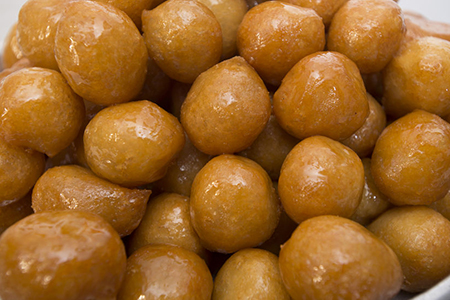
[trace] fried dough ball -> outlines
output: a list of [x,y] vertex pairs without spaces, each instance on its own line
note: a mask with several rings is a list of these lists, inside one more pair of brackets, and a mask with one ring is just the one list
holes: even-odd
[[432,36],[446,40],[450,42],[450,24],[427,19],[423,16],[419,14],[408,11],[404,11],[404,17],[407,30],[406,38],[408,41],[412,39],[419,38],[427,36]]
[[34,67],[22,69],[11,74],[5,78],[0,86],[0,109],[3,113],[0,118],[0,133],[6,141],[18,146],[28,147],[46,154],[50,157],[54,156],[69,145],[76,138],[84,119],[84,106],[80,97],[73,91],[59,72],[48,69]]
[[272,180],[278,180],[283,162],[288,154],[299,141],[299,140],[289,134],[279,125],[275,115],[272,114],[265,128],[257,138],[251,145],[251,146],[238,153],[238,154],[253,160],[262,166],[268,173]]
[[142,89],[145,79],[147,67],[147,59],[148,55],[143,38],[131,19],[122,11],[110,5],[98,2],[88,1],[76,1],[65,5],[65,10],[59,21],[55,38],[55,52],[58,65],[62,73],[75,92],[85,99],[100,105],[108,105],[126,102],[134,98]]
[[221,26],[223,42],[221,59],[227,59],[232,57],[236,54],[237,50],[236,40],[238,28],[248,9],[247,4],[245,0],[198,0],[207,6],[214,14]]
[[5,300],[32,299],[36,300],[61,299],[71,300],[90,299],[113,299],[117,293],[124,277],[126,268],[126,256],[124,246],[119,236],[111,226],[102,218],[91,213],[75,211],[54,211],[33,214],[12,225],[0,236],[0,297]]
[[361,157],[369,157],[371,154],[378,138],[383,130],[386,126],[386,115],[382,106],[369,94],[367,94],[367,97],[369,105],[369,114],[364,123],[359,129],[348,138],[341,141],[341,142],[353,150]]
[[328,50],[335,51],[342,53],[354,61],[362,73],[374,73],[383,70],[396,53],[400,46],[406,31],[403,15],[400,6],[395,2],[391,0],[350,0],[340,8],[333,18],[328,32],[327,45]]
[[305,8],[279,1],[268,1],[254,7],[246,14],[239,27],[237,35],[237,43],[239,54],[247,60],[258,73],[265,82],[275,86],[279,86],[283,78],[294,65],[304,57],[315,52],[323,50],[325,45],[325,29],[321,19],[312,9]]
[[307,220],[300,224],[291,237],[282,247],[279,259],[279,265],[283,281],[292,299],[391,299],[399,292],[403,279],[402,271],[398,259],[392,249],[362,226],[350,220],[336,216],[320,216]]
[[5,201],[0,203],[0,235],[8,228],[15,223],[29,215],[33,213],[31,206],[31,193],[29,193],[21,198],[17,200],[13,201]]
[[395,118],[400,117],[416,109],[421,109],[438,115],[443,117],[450,114],[450,90],[447,85],[450,80],[450,42],[434,37],[426,37],[413,40],[404,45],[401,50],[392,60],[383,72],[384,93],[382,102],[385,108],[387,114]]
[[349,0],[287,0],[286,2],[297,5],[303,7],[313,9],[322,19],[324,25],[328,28],[334,15],[339,9],[339,8]]
[[370,168],[371,168],[371,158],[363,158],[362,161],[364,167],[365,181],[364,189],[361,201],[358,207],[355,212],[350,218],[352,220],[359,223],[364,226],[368,225],[371,222],[377,217],[392,206],[385,195],[382,194],[376,186],[373,179]]
[[171,78],[184,83],[192,83],[198,75],[219,62],[222,51],[222,31],[219,23],[211,10],[205,5],[197,1],[187,0],[168,0],[152,10],[144,10],[142,14],[142,18],[144,37],[150,56],[154,59],[158,66]]
[[196,149],[187,136],[185,136],[186,140],[185,145],[175,160],[170,165],[167,170],[167,172],[163,178],[154,184],[155,189],[165,192],[176,193],[187,196],[190,195],[192,183],[196,175],[200,170],[211,158],[211,156],[205,154]]
[[271,181],[264,169],[254,162],[246,158],[234,155],[221,155],[210,160],[200,171],[195,178],[191,189],[190,206],[191,222],[200,239],[203,246],[211,251],[223,253],[231,253],[246,248],[260,245],[272,235],[279,221],[280,205]]
[[215,278],[212,300],[226,300],[245,299],[290,300],[290,297],[282,281],[278,264],[278,257],[270,252],[260,249],[243,249],[233,254],[225,263],[221,268]]
[[199,256],[192,252],[183,248],[169,245],[148,245],[139,249],[130,256],[127,263],[127,270],[124,282],[118,295],[117,300],[134,300],[141,298],[148,300],[154,300],[163,298],[167,300],[183,299],[198,300],[210,300],[213,287],[213,280],[210,272],[206,264]]
[[337,140],[342,140],[349,137],[364,124],[366,118],[369,114],[369,107],[365,87],[359,71],[355,64],[345,56],[336,52],[317,52],[302,59],[288,73],[273,98],[273,109],[279,123],[288,133],[300,139],[316,135],[322,135]]
[[112,5],[125,12],[131,19],[135,24],[138,29],[141,30],[142,23],[141,16],[143,9],[150,9],[155,7],[163,1],[161,0],[93,0],[95,1],[104,3]]
[[132,234],[128,240],[127,249],[128,253],[131,254],[143,246],[150,244],[167,244],[181,247],[195,253],[205,259],[207,255],[206,249],[201,245],[199,237],[191,225],[190,209],[190,205],[189,197],[173,193],[162,193],[149,201],[145,214],[139,226]]
[[24,55],[18,44],[17,37],[17,22],[13,24],[13,25],[10,29],[4,43],[2,58],[2,65],[4,69],[12,67],[17,61],[24,57]]
[[45,155],[33,150],[12,145],[0,139],[0,206],[7,203],[24,197],[31,189],[44,171],[45,161]]
[[389,124],[383,132],[378,140],[372,155],[371,170],[374,181],[379,190],[388,197],[390,202],[396,205],[428,205],[444,197],[450,188],[450,124],[433,114],[421,110],[417,110]]
[[96,176],[89,170],[79,166],[73,165],[66,165],[52,168],[46,171],[38,180],[33,190],[32,199],[32,207],[35,212],[59,210],[70,210],[85,211],[97,214],[101,216],[122,236],[129,235],[139,224],[144,214],[147,202],[151,193],[149,190],[128,189],[109,182]]
[[289,217],[298,223],[315,216],[331,214],[346,217],[352,216],[360,203],[364,187],[364,169],[360,158],[349,148],[329,138],[321,136],[315,136],[303,140],[293,148],[284,161],[278,183],[278,190],[281,202]]
[[248,148],[263,130],[270,116],[271,106],[269,94],[262,80],[249,64],[241,57],[234,58],[221,62],[199,76],[191,88],[181,108],[181,122],[194,146],[206,154],[215,155],[226,153],[234,153]]
[[17,40],[20,48],[24,56],[28,58],[35,66],[57,70],[59,68],[55,58],[55,53],[54,48],[57,25],[65,8],[71,0],[28,0],[21,8],[18,15],[17,36]]
[[450,193],[447,193],[445,197],[431,204],[430,207],[440,213],[449,220],[450,220]]
[[185,141],[183,129],[177,119],[150,101],[143,100],[134,102],[125,103],[105,108],[96,115],[87,126],[84,135],[85,152],[87,163],[94,173],[114,183],[126,186],[137,186],[150,183],[162,178],[165,174],[170,163],[183,148]]
[[397,255],[401,265],[405,279],[403,284],[402,289],[409,292],[421,292],[431,287],[450,274],[450,237],[450,221],[437,212],[429,208],[421,206],[414,207],[401,207],[388,210],[367,227],[371,231],[389,245]]

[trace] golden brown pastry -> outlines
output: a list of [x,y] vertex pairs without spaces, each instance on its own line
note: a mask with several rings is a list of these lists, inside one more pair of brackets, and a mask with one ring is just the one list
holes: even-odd
[[137,96],[144,84],[147,68],[147,59],[148,55],[143,38],[133,22],[124,12],[111,5],[92,1],[76,1],[64,5],[65,9],[59,21],[55,38],[55,50],[56,60],[62,73],[76,93],[85,99],[100,105],[108,105],[126,102]]
[[134,300],[140,298],[148,300],[157,300],[163,297],[167,300],[210,300],[213,287],[213,280],[210,272],[206,264],[199,256],[192,252],[183,248],[169,245],[148,245],[139,249],[130,256],[127,263],[127,270],[124,281],[118,295],[117,300]]
[[411,39],[419,38],[427,36],[432,36],[450,41],[450,24],[427,19],[427,18],[417,13],[410,11],[403,11],[404,14],[405,24],[407,28],[406,38],[405,39],[409,41]]
[[445,218],[440,214],[430,208],[419,206],[413,207],[409,206],[390,209],[374,221],[367,228],[389,245],[396,254],[400,262],[405,279],[401,289],[410,292],[421,292],[431,287],[450,274],[450,239],[446,238],[450,235],[450,221]]
[[127,186],[137,186],[147,184],[163,178],[170,163],[183,148],[185,141],[183,129],[177,119],[150,101],[143,100],[141,101],[131,102],[109,107],[102,110],[87,125],[84,135],[84,144],[87,163],[94,173],[112,182]]
[[273,233],[279,221],[280,205],[271,181],[264,169],[254,162],[246,158],[234,155],[221,155],[210,160],[200,171],[195,178],[191,190],[190,204],[191,222],[200,239],[203,246],[209,250],[222,253],[231,253],[245,248],[258,246],[268,239]]
[[291,68],[300,60],[304,57],[315,52],[323,50],[325,45],[325,28],[321,19],[314,10],[278,1],[268,1],[254,7],[246,14],[239,27],[237,35],[237,44],[240,56],[244,57],[257,72],[266,83],[276,86],[280,85],[281,81]]
[[270,116],[271,107],[269,94],[263,82],[251,66],[241,57],[235,57],[228,60],[221,62],[199,76],[191,88],[181,108],[181,122],[193,145],[201,151],[207,154],[214,155],[225,153],[234,153],[248,148],[263,130]]
[[398,293],[403,281],[403,276],[399,261],[392,249],[362,226],[355,222],[338,216],[320,216],[305,221],[295,230],[291,238],[283,246],[280,253],[279,262],[282,278],[290,295],[294,300],[302,299],[391,299]]
[[125,275],[126,267],[126,259],[125,248],[119,236],[115,231],[103,218],[91,213],[75,211],[53,211],[33,214],[12,225],[0,236],[0,274],[0,297],[4,300],[31,299],[37,300],[60,299],[72,300],[89,299],[113,299],[117,293]]
[[378,140],[372,155],[371,170],[374,181],[379,190],[388,197],[390,202],[396,205],[428,205],[444,197],[450,188],[450,124],[433,114],[421,110],[417,110],[389,124],[383,132]]
[[278,183],[278,191],[283,207],[290,218],[299,223],[311,217],[328,214],[349,217],[355,212],[361,200],[365,181],[363,164],[355,152],[338,142],[324,136],[315,136],[303,140],[293,148],[284,161]]
[[332,19],[328,34],[327,43],[328,50],[335,51],[342,53],[354,61],[362,73],[374,73],[383,70],[396,53],[400,46],[404,37],[406,30],[402,11],[399,5],[395,1],[389,0],[350,0],[343,5],[337,12]]
[[258,299],[262,300],[267,299],[290,300],[290,297],[282,281],[279,269],[277,256],[265,250],[248,248],[241,250],[233,254],[225,263],[221,268],[215,278],[212,300]]
[[150,56],[154,59],[158,66],[171,78],[184,83],[192,83],[198,75],[219,62],[222,51],[222,31],[219,23],[211,10],[205,5],[197,1],[185,0],[167,0],[153,10],[145,10],[142,14],[142,18],[144,37]]
[[46,154],[51,157],[70,145],[77,135],[84,120],[84,106],[80,97],[73,91],[59,72],[48,69],[33,67],[35,68],[25,68],[15,72],[6,77],[0,87],[0,111],[4,112],[0,117],[0,134],[7,142],[19,146],[28,147]]
[[50,168],[38,180],[33,190],[32,199],[32,207],[35,212],[61,210],[68,210],[85,211],[97,214],[104,218],[122,237],[130,234],[139,224],[144,214],[147,202],[151,193],[151,190],[128,189],[109,182],[96,176],[89,170],[79,166],[72,165]]
[[362,126],[369,113],[369,106],[363,81],[356,65],[348,58],[342,54],[335,52],[317,52],[302,59],[291,69],[274,95],[273,100],[273,109],[279,123],[288,133],[300,139],[316,135],[322,135],[337,140],[342,140],[349,137]]

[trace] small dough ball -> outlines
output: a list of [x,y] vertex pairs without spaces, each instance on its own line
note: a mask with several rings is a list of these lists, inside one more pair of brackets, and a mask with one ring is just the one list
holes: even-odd
[[433,114],[421,110],[417,110],[389,124],[383,132],[378,140],[372,155],[371,169],[374,181],[379,190],[388,197],[390,202],[396,205],[428,205],[444,197],[450,188],[450,124]]
[[44,171],[45,161],[45,155],[36,151],[12,145],[0,139],[0,206],[14,200],[18,200],[26,195],[31,189]]
[[143,38],[131,19],[122,11],[110,5],[92,1],[76,1],[65,5],[65,10],[59,21],[55,38],[55,52],[58,65],[62,73],[75,92],[85,99],[100,105],[108,105],[126,102],[134,98],[140,91],[144,83],[147,69],[147,59],[148,55]]
[[287,0],[286,2],[297,5],[302,7],[309,8],[313,9],[322,19],[324,25],[328,28],[334,15],[339,9],[339,8],[349,0]]
[[191,88],[181,108],[181,122],[194,146],[206,154],[215,155],[226,153],[231,154],[248,148],[263,130],[270,116],[271,106],[269,94],[262,80],[249,64],[241,57],[234,58],[221,62],[199,76]]
[[346,217],[352,216],[360,203],[365,183],[363,165],[360,158],[349,148],[329,138],[321,136],[315,136],[303,140],[293,148],[284,161],[278,183],[278,190],[281,202],[288,215],[298,223],[315,216],[331,214]]
[[268,1],[254,7],[248,11],[239,27],[237,38],[237,43],[239,54],[247,60],[258,73],[265,82],[275,86],[279,86],[283,78],[294,65],[304,57],[315,52],[323,50],[325,45],[325,28],[320,17],[316,14],[314,10],[297,6],[279,1]]
[[29,215],[33,213],[31,206],[31,193],[29,193],[18,200],[5,202],[0,203],[0,235],[8,228],[15,223]]
[[150,201],[140,224],[128,239],[127,250],[130,255],[143,246],[150,244],[167,244],[181,247],[195,253],[205,259],[208,253],[201,244],[198,236],[191,224],[190,209],[190,202],[189,197],[173,193],[164,193],[157,196]]
[[1,123],[0,132],[4,139],[12,144],[30,148],[46,154],[50,157],[54,156],[68,146],[76,137],[83,123],[85,112],[83,101],[70,87],[59,72],[48,69],[33,67],[35,68],[25,68],[15,72],[5,78],[0,86],[0,109],[3,113],[0,118]]
[[0,297],[5,300],[14,299],[32,299],[37,300],[60,299],[72,300],[89,299],[113,299],[117,293],[123,280],[126,269],[126,255],[124,246],[119,236],[111,226],[102,218],[91,213],[75,211],[54,211],[33,214],[19,221],[7,229],[0,238]]
[[196,175],[211,158],[211,156],[204,154],[195,147],[186,135],[186,140],[185,145],[175,160],[170,165],[165,176],[160,180],[153,184],[154,189],[165,192],[176,193],[190,197],[192,183]]
[[137,186],[147,184],[163,178],[170,163],[183,148],[185,141],[183,128],[176,118],[155,104],[146,100],[131,102],[109,107],[102,110],[88,123],[84,135],[84,144],[87,163],[94,173],[114,183],[127,186]]
[[299,140],[286,132],[279,124],[275,116],[272,113],[265,128],[257,138],[251,145],[251,146],[238,153],[238,154],[253,160],[263,167],[268,173],[272,180],[278,180],[280,173],[281,167],[287,155],[299,141]]
[[413,40],[406,44],[392,60],[383,72],[384,93],[382,101],[387,114],[395,118],[400,117],[416,109],[421,109],[438,115],[442,117],[446,116],[450,114],[450,90],[447,83],[450,82],[450,42],[434,37],[424,37],[424,38]]
[[128,189],[109,182],[96,176],[89,170],[79,166],[73,165],[66,165],[52,168],[46,171],[38,180],[33,190],[32,199],[32,207],[35,212],[59,210],[70,210],[85,211],[97,214],[103,217],[122,237],[130,234],[139,224],[144,214],[147,202],[152,191],[141,189]]
[[401,207],[388,210],[367,227],[371,231],[389,245],[397,255],[401,265],[405,279],[403,284],[402,289],[409,292],[420,292],[430,288],[450,274],[450,226],[450,221],[445,218],[440,214],[429,208],[421,206],[415,207]]
[[394,252],[384,242],[373,235],[367,229],[355,222],[338,216],[320,216],[305,221],[295,230],[291,238],[283,245],[280,253],[279,262],[282,278],[292,299],[391,299],[399,292],[403,281],[403,276],[399,261]]
[[374,147],[381,133],[386,126],[386,115],[383,108],[378,101],[373,98],[370,94],[367,94],[367,97],[369,105],[369,114],[364,123],[359,129],[348,138],[341,141],[341,142],[353,150],[361,157],[369,157],[372,153]]
[[143,299],[152,300],[160,299],[163,297],[167,300],[185,299],[200,300],[210,300],[213,287],[213,280],[210,272],[206,264],[199,256],[192,252],[183,248],[169,245],[148,245],[139,249],[128,258],[127,266],[127,270],[124,281],[117,297],[117,300],[135,300],[143,296]]
[[71,0],[28,0],[21,8],[18,15],[17,38],[20,48],[23,53],[35,66],[40,67],[58,70],[58,65],[56,61],[54,48],[57,25],[66,6]]
[[354,61],[362,73],[374,73],[383,70],[396,53],[400,46],[406,31],[403,15],[400,6],[395,2],[391,0],[350,0],[340,8],[333,18],[329,29],[327,41],[327,48],[332,51],[336,51],[342,53]]
[[170,77],[178,81],[186,83],[192,83],[196,79],[198,75],[219,62],[222,51],[222,31],[219,23],[211,10],[206,6],[198,1],[186,0],[168,0],[151,10],[145,10],[142,14],[142,18],[144,38],[150,55],[164,72]]
[[17,21],[10,29],[4,43],[1,66],[5,69],[12,67],[17,61],[24,57],[24,55],[18,44],[17,37]]
[[445,197],[431,204],[430,207],[440,213],[449,220],[450,220],[450,193],[447,193]]
[[198,0],[207,6],[214,14],[221,26],[223,42],[221,60],[233,57],[237,51],[237,47],[236,43],[238,28],[248,9],[247,4],[245,0]]
[[234,155],[221,155],[210,160],[200,171],[195,178],[191,190],[190,204],[191,222],[204,247],[211,251],[223,253],[231,253],[246,248],[260,245],[272,235],[279,221],[280,205],[270,178],[264,170],[256,163],[246,158]]
[[268,251],[260,249],[243,249],[233,254],[225,263],[221,268],[215,278],[212,300],[224,300],[247,299],[271,300],[275,299],[280,300],[290,300],[290,297],[282,281],[278,264],[278,257]]
[[359,71],[355,64],[345,56],[336,52],[317,52],[302,59],[288,73],[273,98],[273,106],[274,112],[281,126],[290,134],[300,139],[316,135],[322,135],[337,140],[342,140],[349,137],[364,124],[365,120],[369,114],[369,107],[365,87]]
[[365,181],[364,189],[362,197],[360,204],[353,215],[349,218],[352,220],[359,223],[364,226],[368,225],[372,221],[392,206],[385,195],[381,193],[374,183],[373,177],[370,170],[371,166],[371,158],[363,158],[362,161],[364,167]]

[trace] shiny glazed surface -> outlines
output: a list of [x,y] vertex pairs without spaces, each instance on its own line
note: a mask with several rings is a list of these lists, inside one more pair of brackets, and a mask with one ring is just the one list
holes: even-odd
[[174,300],[210,300],[213,287],[213,280],[210,272],[204,261],[195,253],[179,247],[167,245],[148,245],[141,248],[128,258],[127,269],[124,282],[118,295],[117,300],[136,300],[140,299],[153,300],[159,299]]
[[359,71],[355,64],[345,56],[336,52],[317,52],[302,59],[288,73],[273,98],[273,109],[279,123],[290,134],[300,139],[316,135],[322,135],[337,140],[342,140],[349,137],[362,126],[369,113],[369,106],[363,81]]
[[149,190],[128,189],[112,183],[98,177],[89,170],[79,166],[72,165],[54,167],[48,170],[40,177],[33,189],[32,202],[32,207],[35,212],[60,210],[70,210],[85,211],[97,214],[103,217],[118,232],[120,236],[125,236],[131,233],[139,224],[144,214],[147,202],[151,193]]
[[9,227],[0,237],[0,272],[5,275],[0,276],[0,297],[4,300],[20,300],[33,299],[37,300],[60,299],[70,300],[95,299],[113,299],[117,293],[125,274],[126,264],[126,256],[124,246],[118,235],[110,225],[99,216],[85,212],[65,211],[45,212],[31,215]]
[[335,216],[320,216],[305,221],[295,230],[291,238],[282,247],[279,259],[279,264],[282,278],[290,295],[294,300],[301,299],[376,299],[381,300],[393,298],[400,290],[403,278],[399,261],[394,252],[381,240],[376,237],[362,226],[350,220]]

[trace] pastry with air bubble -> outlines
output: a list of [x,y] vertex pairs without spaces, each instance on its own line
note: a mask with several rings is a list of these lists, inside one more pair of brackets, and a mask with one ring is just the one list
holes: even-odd
[[405,206],[391,209],[384,213],[367,227],[373,233],[389,245],[396,254],[400,262],[405,279],[402,286],[403,290],[414,293],[424,291],[430,288],[446,277],[450,275],[450,239],[446,238],[450,235],[450,221],[437,212],[430,208],[422,206]]
[[144,10],[142,14],[142,18],[144,38],[151,58],[154,59],[158,66],[171,78],[184,83],[191,83],[196,79],[198,75],[219,62],[222,52],[222,32],[220,24],[211,10],[205,5],[197,1],[185,0],[167,0],[153,10]]
[[241,250],[233,254],[223,265],[215,278],[212,300],[256,299],[268,299],[289,300],[291,299],[282,281],[279,269],[277,256],[265,250],[249,248]]
[[167,244],[181,247],[194,252],[204,259],[207,257],[207,252],[201,244],[198,236],[191,224],[190,209],[190,202],[189,197],[173,193],[163,193],[151,199],[148,205],[143,218],[139,226],[128,239],[127,248],[128,253],[131,254],[141,247],[150,244]]
[[389,201],[395,205],[428,205],[444,197],[450,188],[450,124],[446,122],[436,115],[421,110],[417,110],[395,121],[385,128],[378,140],[372,155],[371,170],[374,182],[379,190],[388,197]]
[[262,80],[250,65],[241,57],[237,56],[216,65],[200,75],[192,86],[181,108],[181,122],[194,146],[206,154],[215,155],[226,153],[231,154],[243,150],[251,145],[263,130],[269,119],[271,112],[271,106],[269,94]]
[[398,118],[416,109],[421,109],[440,116],[444,117],[450,114],[450,90],[447,85],[450,80],[450,42],[445,40],[433,37],[423,37],[406,43],[387,66],[383,73],[383,78],[384,92],[382,102],[388,115],[394,118]]
[[97,214],[101,216],[122,236],[129,235],[139,224],[144,214],[147,202],[151,193],[151,190],[139,189],[128,189],[109,182],[96,176],[89,170],[79,166],[73,165],[60,166],[49,169],[40,177],[33,189],[32,200],[32,207],[35,212],[61,210],[68,210],[85,211]]
[[249,159],[234,155],[220,155],[210,160],[200,171],[195,178],[191,189],[190,206],[191,222],[200,239],[203,246],[211,251],[223,253],[231,253],[245,248],[258,246],[268,239],[273,233],[279,221],[280,205],[270,178],[261,166]]
[[161,296],[168,300],[184,299],[201,300],[210,300],[213,287],[213,279],[206,263],[195,253],[180,247],[169,245],[148,245],[139,249],[128,258],[127,265],[127,269],[124,281],[117,297],[117,300],[155,299],[161,299]]
[[322,215],[338,215],[344,217],[350,217],[356,210],[360,203],[364,187],[364,169],[361,160],[354,151],[338,142],[324,136],[315,136],[303,140],[293,148],[284,161],[278,183],[278,191],[283,207],[290,218],[299,223],[311,217]]
[[327,46],[328,50],[335,51],[342,53],[354,61],[362,73],[374,73],[383,70],[396,53],[402,43],[406,30],[403,14],[401,8],[395,1],[389,0],[350,0],[343,5],[334,16],[331,22],[329,29],[327,41]]
[[257,72],[266,83],[276,86],[280,85],[281,81],[291,68],[301,59],[306,56],[315,52],[323,50],[325,45],[325,28],[321,19],[314,10],[278,1],[268,1],[254,7],[248,11],[241,23],[237,35],[237,44],[240,56],[244,57]]
[[185,140],[183,128],[177,119],[154,103],[146,100],[141,100],[108,107],[100,111],[88,124],[83,137],[86,159],[89,166],[95,174],[112,182],[126,186],[139,186],[159,180],[164,176],[169,166],[184,146]]
[[34,67],[22,69],[11,74],[5,78],[0,86],[0,110],[4,112],[0,118],[0,133],[5,140],[14,145],[27,147],[46,154],[50,157],[54,156],[68,146],[76,137],[83,123],[85,112],[83,101],[70,87],[64,78],[59,72],[48,69]]
[[300,224],[294,232],[292,236],[282,247],[279,258],[279,265],[283,281],[292,299],[391,299],[399,293],[403,280],[403,275],[399,260],[394,252],[387,244],[357,223],[342,217],[328,215],[311,218]]
[[349,137],[364,124],[365,120],[369,114],[369,107],[365,87],[359,71],[355,63],[344,55],[336,52],[325,51],[312,54],[307,56],[301,60],[291,69],[274,95],[273,100],[273,109],[279,123],[288,133],[300,139],[316,135],[322,135],[337,140],[342,140]]
[[59,21],[55,37],[55,55],[59,68],[66,79],[75,92],[85,99],[100,105],[109,105],[126,102],[135,98],[143,87],[147,69],[147,59],[148,55],[143,38],[133,22],[125,13],[112,5],[91,1],[75,1],[65,5],[65,9]]
[[21,220],[10,227],[0,236],[0,297],[4,300],[29,299],[39,300],[58,299],[74,300],[85,299],[113,299],[117,294],[124,277],[126,269],[126,255],[124,246],[119,236],[115,231],[104,219],[97,215],[85,212],[73,211],[52,211],[33,214]]

